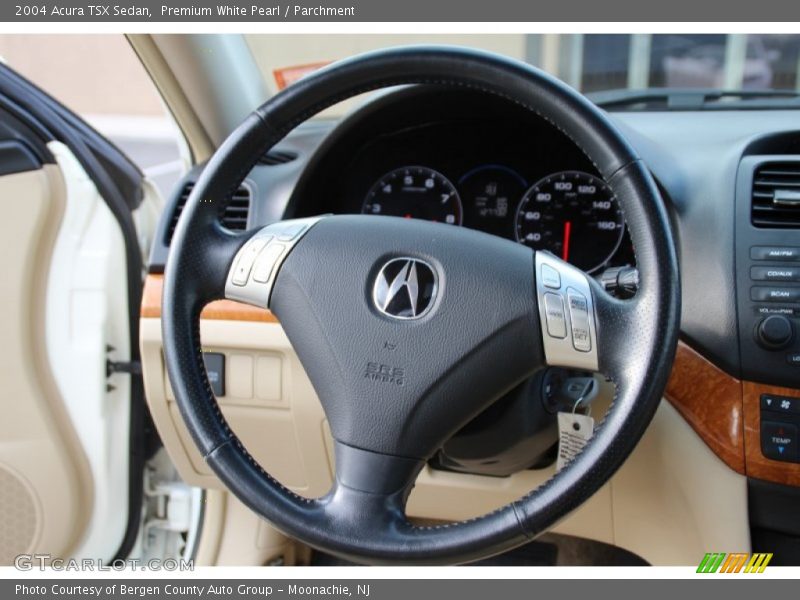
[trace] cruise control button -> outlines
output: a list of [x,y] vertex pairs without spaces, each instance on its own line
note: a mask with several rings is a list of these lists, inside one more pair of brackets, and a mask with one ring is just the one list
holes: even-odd
[[750,250],[751,259],[756,260],[798,261],[800,261],[800,247],[759,246],[753,246]]
[[798,431],[796,426],[790,424],[767,421],[762,421],[761,428],[761,440],[762,452],[766,457],[778,460],[784,460],[793,461],[797,460],[797,439]]
[[800,302],[800,288],[755,286],[751,288],[751,300],[759,302]]
[[546,287],[554,289],[559,289],[561,285],[560,275],[557,270],[546,264],[542,264],[541,269],[541,278],[542,284]]
[[283,244],[272,243],[260,254],[256,262],[253,272],[253,280],[259,283],[266,283],[271,277],[276,264],[278,260],[281,256],[285,248]]
[[232,278],[232,283],[238,286],[246,286],[254,262],[259,253],[272,237],[263,237],[250,240],[240,252],[234,271]]
[[571,324],[573,347],[580,352],[590,352],[592,347],[591,343],[590,324],[588,308],[588,302],[585,296],[573,288],[567,288],[567,299],[569,310]]
[[566,320],[563,301],[559,294],[549,292],[544,294],[544,298],[546,321],[548,334],[552,337],[561,339],[565,338],[567,333]]

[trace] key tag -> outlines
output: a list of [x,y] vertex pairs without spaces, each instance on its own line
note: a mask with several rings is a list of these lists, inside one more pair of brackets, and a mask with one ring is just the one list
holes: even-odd
[[557,418],[559,433],[559,443],[556,467],[556,472],[560,471],[580,453],[592,437],[594,429],[594,420],[590,415],[590,410],[585,415],[576,412],[579,405],[585,400],[582,395],[576,402],[571,413],[559,412]]

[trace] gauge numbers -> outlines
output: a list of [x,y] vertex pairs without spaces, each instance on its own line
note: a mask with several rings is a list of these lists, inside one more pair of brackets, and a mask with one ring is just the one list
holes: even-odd
[[563,171],[548,176],[534,184],[523,196],[516,213],[516,237],[518,241],[538,250],[547,250],[566,261],[589,273],[600,269],[613,257],[622,242],[624,231],[624,220],[616,200],[607,184],[595,176],[579,171]]
[[408,166],[393,170],[381,177],[368,192],[362,207],[362,214],[383,215],[420,219],[461,226],[463,218],[463,209],[459,195],[455,187],[444,175],[430,168],[419,166]]

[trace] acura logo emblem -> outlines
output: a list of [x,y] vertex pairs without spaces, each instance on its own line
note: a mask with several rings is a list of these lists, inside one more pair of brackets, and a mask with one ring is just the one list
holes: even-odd
[[381,312],[389,316],[400,319],[413,319],[421,317],[429,311],[433,304],[437,293],[437,278],[434,269],[427,263],[418,259],[404,258],[392,259],[384,265],[377,277],[373,291],[373,299],[376,306]]

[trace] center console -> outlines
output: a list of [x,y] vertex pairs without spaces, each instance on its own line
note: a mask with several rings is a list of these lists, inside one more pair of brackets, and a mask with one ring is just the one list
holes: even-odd
[[[797,156],[745,156],[740,165],[737,186],[736,221],[736,290],[742,379],[787,388],[800,388],[800,161]],[[764,457],[777,461],[800,462],[797,439],[800,422],[800,389],[793,395],[762,394],[759,399],[761,450]]]

